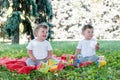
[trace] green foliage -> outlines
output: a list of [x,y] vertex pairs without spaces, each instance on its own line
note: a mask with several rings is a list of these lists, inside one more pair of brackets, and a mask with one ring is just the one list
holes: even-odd
[[[2,17],[10,6],[9,1],[7,0],[0,0],[0,16]],[[0,23],[1,23],[1,22],[0,21]]]
[[51,39],[52,41],[53,37],[52,35],[55,33],[51,30],[54,26],[54,25],[49,23],[48,21],[47,24],[48,24],[50,28],[47,40]]
[[29,17],[25,17],[25,20],[22,20],[22,22],[24,26],[23,34],[24,33],[28,34],[26,35],[31,35],[31,39],[35,38],[34,37],[32,33],[33,33],[31,23],[29,19],[27,18]]
[[26,15],[24,16],[29,16],[34,15],[32,16],[37,16],[37,6],[34,1],[35,0],[12,0],[13,2],[13,6],[12,4],[13,11],[19,11],[24,12],[22,13]]
[[[17,19],[16,17],[20,18],[20,13],[19,16],[13,17],[15,16],[12,16],[9,18],[8,19],[6,24],[5,27],[4,31],[10,36],[8,37],[13,36],[14,36],[15,33],[16,35],[16,28],[19,28],[19,25],[21,22],[22,21],[24,26],[24,30],[23,33],[28,33],[26,34],[31,35],[32,40],[34,38],[33,35],[31,23],[29,19],[28,20],[27,16],[30,17],[30,15],[32,15],[36,16],[37,12],[37,7],[35,6],[37,6],[33,0],[26,0],[28,1],[24,0],[11,0],[13,1],[12,10],[13,8],[13,13],[11,15],[15,14],[14,13],[18,14],[17,13],[21,12],[21,15],[22,13],[25,17],[25,20],[22,20]],[[32,12],[30,11],[35,11],[33,12],[35,13],[31,14]],[[31,5],[33,5],[32,7],[31,9]],[[16,22],[17,20],[17,24]]]
[[19,8],[20,4],[19,0],[12,0],[13,2],[13,6],[12,4],[13,11],[17,11]]
[[33,0],[32,2],[32,7],[31,14],[34,16],[38,16],[37,10],[37,6]]
[[9,18],[8,18],[4,28],[4,32],[9,35],[10,38],[11,34],[13,37],[14,33],[15,35],[18,27],[19,29],[19,25],[21,21],[20,12],[13,12]]
[[[38,7],[38,11],[40,15],[39,16],[43,16],[48,20],[52,19],[53,15],[52,10],[52,6],[50,2],[50,0],[36,0],[36,2]],[[41,15],[41,14],[42,14],[43,15]]]
[[10,4],[8,0],[1,0],[1,3],[4,3],[0,5],[2,5],[2,7],[4,7],[9,8],[10,6]]
[[[53,15],[52,10],[52,6],[49,0],[35,0],[37,1],[33,0],[3,0],[0,2],[3,2],[4,7],[8,7],[6,8],[12,7],[13,12],[12,13],[10,17],[8,17],[7,22],[6,22],[4,31],[10,36],[8,37],[13,36],[15,36],[16,32],[18,33],[20,31],[16,31],[16,28],[19,28],[19,25],[22,21],[24,28],[24,29],[23,33],[27,33],[27,35],[31,35],[31,39],[35,38],[33,36],[33,34],[32,27],[30,23],[32,22],[30,22],[31,16],[35,17],[33,18],[36,19],[35,22],[36,23],[46,22],[50,24],[49,21],[52,19]],[[50,28],[50,33],[48,38],[52,39],[51,38],[51,34],[53,34],[53,30],[52,32]],[[23,15],[25,19],[20,18],[20,15]],[[54,27],[50,25],[51,28]],[[1,4],[0,7],[2,6]],[[19,38],[19,35],[18,36]]]

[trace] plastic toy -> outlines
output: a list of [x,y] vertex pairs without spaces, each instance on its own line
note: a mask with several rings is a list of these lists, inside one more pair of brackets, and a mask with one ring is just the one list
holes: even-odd
[[66,54],[64,54],[61,56],[61,60],[62,60],[66,61],[67,57]]
[[74,62],[74,66],[76,67],[80,67],[80,60],[79,59],[75,59]]
[[39,71],[42,72],[47,73],[49,70],[50,68],[51,67],[47,65],[49,64],[42,62],[40,62],[40,66]]
[[56,71],[57,69],[58,71],[58,67],[59,66],[55,65],[51,67],[49,71],[52,72]]
[[48,71],[52,72],[60,70],[63,70],[64,66],[65,68],[65,63],[61,63],[63,62],[61,60],[57,65],[51,66],[50,70]]
[[96,62],[98,67],[100,68],[101,67],[106,65],[106,60],[105,62],[104,56],[99,56],[99,60]]
[[40,61],[40,66],[39,71],[46,73],[49,71],[52,72],[56,71],[61,70],[65,67],[65,63],[62,62],[62,61],[54,59],[49,59],[47,63],[41,62]]
[[99,61],[98,60],[97,65],[99,68],[105,65],[106,65],[106,61]]
[[66,65],[71,66],[73,66],[74,61],[75,57],[74,55],[69,55],[68,54],[67,59]]

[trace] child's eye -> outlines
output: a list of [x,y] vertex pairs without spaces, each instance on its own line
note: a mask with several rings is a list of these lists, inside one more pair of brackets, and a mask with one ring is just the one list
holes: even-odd
[[49,32],[46,33],[49,34]]
[[44,33],[44,31],[41,32]]
[[87,32],[90,33],[90,31]]

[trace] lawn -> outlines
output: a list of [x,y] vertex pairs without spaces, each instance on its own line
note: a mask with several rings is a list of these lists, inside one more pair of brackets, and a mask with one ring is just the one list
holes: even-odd
[[[37,80],[37,78],[42,77],[42,80],[120,80],[120,41],[99,41],[100,46],[100,50],[98,52],[97,50],[97,55],[104,55],[106,59],[107,63],[107,65],[100,68],[97,67],[96,64],[93,64],[89,66],[85,67],[76,68],[68,66],[66,66],[66,68],[64,70],[55,72],[53,73],[50,72],[46,73],[42,73],[39,71],[33,71],[29,74],[18,74],[15,72],[11,72],[9,71],[3,66],[0,67],[0,80]],[[11,58],[18,58],[27,57],[26,44],[22,45],[14,45],[6,44],[2,43],[0,47],[0,58],[7,56]],[[59,56],[63,54],[74,54],[77,44],[77,42],[64,41],[61,41],[57,42],[51,42],[53,49],[53,53]]]

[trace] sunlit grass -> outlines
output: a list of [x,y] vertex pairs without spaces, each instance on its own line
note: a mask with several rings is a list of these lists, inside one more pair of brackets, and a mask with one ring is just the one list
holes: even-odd
[[[75,52],[76,47],[78,43],[78,41],[55,41],[53,42],[52,40],[51,44],[53,48],[53,54],[55,54],[59,56],[63,54],[74,54]],[[0,44],[1,45],[0,48],[0,55],[1,53],[0,57],[4,56],[15,57],[19,56],[23,57],[21,56],[26,56],[27,54],[27,50],[26,48],[27,44],[19,45],[15,44],[17,45],[5,44]],[[112,54],[113,52],[116,53],[120,52],[120,44],[119,46],[120,42],[120,41],[98,41],[98,42],[100,46],[100,50],[96,52],[98,53],[97,54],[101,55]]]

